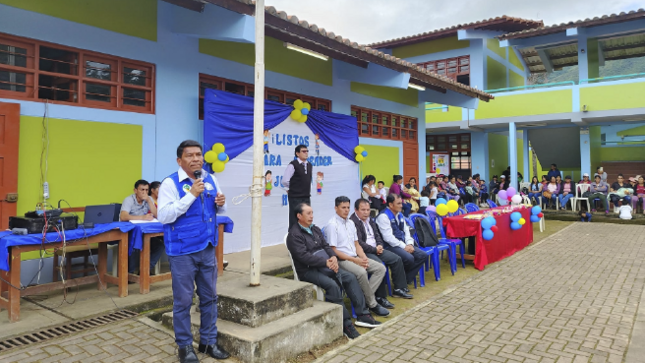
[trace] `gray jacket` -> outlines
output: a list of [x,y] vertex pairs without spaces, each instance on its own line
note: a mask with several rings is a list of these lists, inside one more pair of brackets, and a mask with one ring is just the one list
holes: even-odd
[[590,192],[593,193],[600,193],[607,194],[607,193],[609,189],[609,185],[605,182],[601,180],[600,184],[595,182],[595,181],[591,183]]

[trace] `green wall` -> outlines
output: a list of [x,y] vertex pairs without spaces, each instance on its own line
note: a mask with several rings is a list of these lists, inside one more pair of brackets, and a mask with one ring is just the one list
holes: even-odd
[[525,85],[525,81],[524,76],[521,75],[517,73],[510,69],[509,70],[509,87],[516,87]]
[[[432,103],[433,104],[426,104],[425,119],[426,123],[446,122],[461,121],[462,119],[462,108],[460,107],[436,104]],[[429,111],[428,108],[433,108]]]
[[599,45],[597,39],[587,39],[587,48],[588,70],[588,79],[600,77],[599,72]]
[[515,51],[511,48],[509,48],[509,57],[508,57],[510,62],[521,70],[523,71],[525,70],[523,61],[518,57]]
[[[287,49],[282,41],[271,37],[266,37],[265,42],[265,56],[266,70],[308,80],[330,86],[333,84],[332,60],[323,60],[295,51]],[[254,44],[222,41],[206,39],[199,39],[199,52],[213,56],[252,66],[255,64]]]
[[450,50],[467,48],[471,45],[469,40],[459,41],[457,36],[447,37],[429,41],[408,45],[397,47],[392,49],[392,55],[399,58],[407,58],[446,51]]
[[157,0],[25,0],[0,0],[0,4],[6,5],[71,21],[153,41],[157,41]]
[[389,87],[371,85],[357,82],[351,82],[350,89],[353,92],[373,97],[387,100],[411,106],[415,107],[419,107],[418,90],[410,88],[406,89],[401,89]]
[[368,157],[361,164],[361,178],[369,174],[374,175],[377,181],[384,181],[386,186],[390,186],[392,182],[392,176],[400,173],[399,155],[400,151],[398,147],[392,147],[369,145],[362,145],[368,153]]
[[601,165],[602,160],[601,147],[601,126],[589,126],[590,148],[591,171],[595,172],[596,168]]
[[507,48],[503,48],[499,46],[499,42],[500,41],[495,38],[488,38],[486,42],[486,47],[504,59],[507,59],[506,52]]
[[[492,179],[492,175],[501,175],[503,171],[507,168],[508,164],[508,137],[504,135],[501,135],[493,133],[488,133],[489,151],[489,172],[490,174],[489,179]],[[495,166],[492,165],[492,160],[494,160]]]
[[506,68],[503,64],[497,61],[491,57],[487,55],[487,89],[498,89],[507,87]]
[[[611,161],[645,161],[645,147],[601,147],[601,156],[602,162]],[[594,165],[594,169],[599,165]]]
[[570,89],[550,91],[552,90],[529,92],[531,93],[510,93],[501,97],[497,97],[490,102],[480,102],[477,110],[475,110],[475,119],[481,119],[530,115],[535,115],[565,113],[571,112],[571,107],[573,95]]

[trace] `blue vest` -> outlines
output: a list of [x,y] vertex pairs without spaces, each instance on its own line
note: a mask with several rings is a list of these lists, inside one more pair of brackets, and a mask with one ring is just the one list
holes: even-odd
[[[200,197],[196,199],[185,213],[177,218],[175,222],[168,224],[164,224],[164,240],[167,256],[175,256],[184,255],[201,251],[207,247],[209,243],[217,247],[218,239],[218,234],[216,218],[217,208],[215,201],[217,190],[214,182],[210,174],[206,174],[204,181],[207,186],[209,183],[212,189],[205,189],[203,193],[204,199],[203,206]],[[188,178],[180,182],[178,178],[178,173],[176,172],[168,177],[174,181],[181,200],[189,191],[192,185],[192,181]]]
[[385,208],[381,213],[387,215],[390,221],[393,234],[399,241],[405,242],[405,234],[404,230],[405,226],[405,222],[402,215],[399,212],[398,217],[398,222],[397,219],[389,208]]

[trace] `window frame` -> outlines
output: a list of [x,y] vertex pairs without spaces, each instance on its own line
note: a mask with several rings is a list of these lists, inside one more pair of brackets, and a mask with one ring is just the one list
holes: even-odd
[[[10,35],[5,33],[0,33],[0,44],[18,47],[27,49],[27,67],[12,66],[0,62],[0,71],[4,71],[27,74],[25,92],[0,89],[0,98],[34,101],[101,109],[126,111],[151,114],[155,114],[155,92],[156,70],[154,64],[111,55],[38,40]],[[76,74],[69,74],[53,72],[40,69],[40,48],[44,47],[76,53]],[[39,76],[54,77],[70,80],[74,87],[64,91],[77,93],[75,99],[69,100],[55,100],[47,98],[39,98],[39,91],[43,88],[50,88],[41,84]],[[94,61],[110,65],[111,78],[108,80],[87,76],[87,68],[86,61]],[[126,67],[147,70],[145,86],[136,85],[124,82],[122,70]],[[88,99],[87,84],[105,85],[110,87],[110,96],[110,102]],[[136,89],[144,92],[144,97],[145,106],[137,106],[125,104],[123,95],[125,88]]]
[[[383,111],[375,110],[357,106],[351,106],[351,115],[357,118],[357,124],[359,137],[364,137],[418,143],[418,131],[419,124],[417,118],[392,113]],[[373,123],[374,116],[378,117],[378,124]],[[359,115],[367,114],[365,122]],[[367,126],[367,133],[362,132],[363,126]],[[387,135],[384,135],[384,128],[387,128]],[[407,127],[401,126],[404,121]],[[383,122],[387,116],[387,124]],[[393,120],[397,121],[395,126]],[[373,131],[378,129],[378,133]],[[396,136],[394,135],[396,130]]]
[[[441,59],[425,62],[417,63],[417,65],[429,71],[449,78],[457,82],[457,76],[470,75],[471,66],[469,54],[464,56],[461,56],[443,59]],[[457,71],[454,73],[448,73],[448,68],[453,68],[448,65],[450,61],[456,61],[456,65]],[[445,71],[443,74],[437,72],[439,64],[443,64],[443,67],[441,69]],[[461,67],[468,66],[468,71],[460,72]],[[461,63],[462,60],[467,60],[468,64],[462,65]],[[426,69],[430,64],[434,69]]]

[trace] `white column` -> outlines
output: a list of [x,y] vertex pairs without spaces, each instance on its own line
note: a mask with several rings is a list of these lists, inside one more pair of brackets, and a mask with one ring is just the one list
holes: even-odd
[[510,176],[511,182],[510,186],[517,188],[517,149],[516,130],[516,126],[514,122],[510,122],[509,127],[508,146],[509,164],[511,168],[510,172],[511,174]]
[[530,166],[531,152],[529,145],[528,130],[523,130],[523,171],[522,173],[524,177],[524,181],[531,182],[530,170]]

